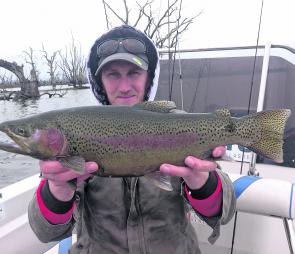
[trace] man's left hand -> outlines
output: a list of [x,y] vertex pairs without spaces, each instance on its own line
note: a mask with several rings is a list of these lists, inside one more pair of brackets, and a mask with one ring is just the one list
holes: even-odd
[[[202,160],[192,156],[186,157],[184,162],[186,166],[177,166],[169,164],[163,164],[159,167],[161,172],[167,175],[174,176],[178,176],[183,178],[189,188],[194,190],[199,189],[205,184],[209,176],[209,171],[215,171],[218,165],[214,161]],[[224,146],[218,146],[213,150],[212,155],[214,157],[221,157],[225,153],[226,149]]]

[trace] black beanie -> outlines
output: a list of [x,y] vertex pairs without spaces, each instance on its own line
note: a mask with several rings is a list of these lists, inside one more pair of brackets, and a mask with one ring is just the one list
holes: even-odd
[[[98,67],[98,62],[99,64],[100,59],[97,54],[97,46],[103,42],[110,39],[129,38],[137,38],[144,42],[146,47],[146,54],[148,58],[148,71],[150,80],[154,80],[155,71],[158,61],[157,49],[153,43],[144,33],[140,31],[135,28],[128,25],[121,25],[123,26],[116,27],[107,32],[97,39],[91,48],[87,64],[88,73],[88,77],[91,85],[92,90],[96,98],[104,105],[110,104],[101,82],[101,76],[95,76],[95,73]],[[150,87],[148,87],[145,99],[146,101],[149,93]]]

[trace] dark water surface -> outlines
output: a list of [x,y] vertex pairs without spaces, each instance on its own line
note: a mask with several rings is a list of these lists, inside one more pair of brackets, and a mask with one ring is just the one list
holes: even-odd
[[[24,117],[47,111],[78,106],[98,105],[89,88],[81,90],[68,90],[64,97],[54,97],[49,99],[47,96],[43,96],[38,100],[28,100],[24,102],[0,101],[0,122],[8,120],[18,119]],[[4,187],[39,172],[39,161],[29,157],[5,152],[0,150],[0,188]],[[0,132],[0,141],[8,142],[10,140],[5,134]]]

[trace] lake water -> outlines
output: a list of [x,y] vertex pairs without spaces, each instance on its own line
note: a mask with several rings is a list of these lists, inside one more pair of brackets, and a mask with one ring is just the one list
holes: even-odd
[[[62,97],[56,97],[48,98],[48,95],[43,96],[38,100],[28,100],[24,102],[0,101],[0,122],[8,120],[18,119],[24,117],[47,111],[78,106],[98,105],[90,89],[83,89],[81,90],[68,90],[66,94]],[[29,157],[5,152],[0,150],[0,188],[4,187],[39,172],[39,161]],[[0,141],[10,142],[10,139],[5,134],[0,132]]]

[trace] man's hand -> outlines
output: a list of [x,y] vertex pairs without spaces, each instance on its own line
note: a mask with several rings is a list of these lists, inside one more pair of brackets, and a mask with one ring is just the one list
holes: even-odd
[[[217,164],[212,161],[202,160],[192,156],[185,157],[185,166],[182,167],[169,164],[162,164],[160,167],[160,171],[165,174],[172,176],[178,176],[183,178],[189,188],[194,190],[199,189],[205,184],[209,176],[209,172],[216,170]],[[212,157],[221,157],[225,153],[226,149],[224,146],[219,146],[214,149],[212,153]]]
[[84,173],[80,174],[70,169],[63,167],[60,162],[56,161],[40,161],[40,168],[42,173],[42,177],[48,179],[49,188],[51,192],[55,198],[61,201],[67,201],[71,200],[75,192],[75,190],[69,185],[68,181],[75,179],[77,179],[77,185],[78,187],[81,183],[83,181],[90,177],[92,173],[98,170],[98,165],[94,162],[87,162],[86,164]]

